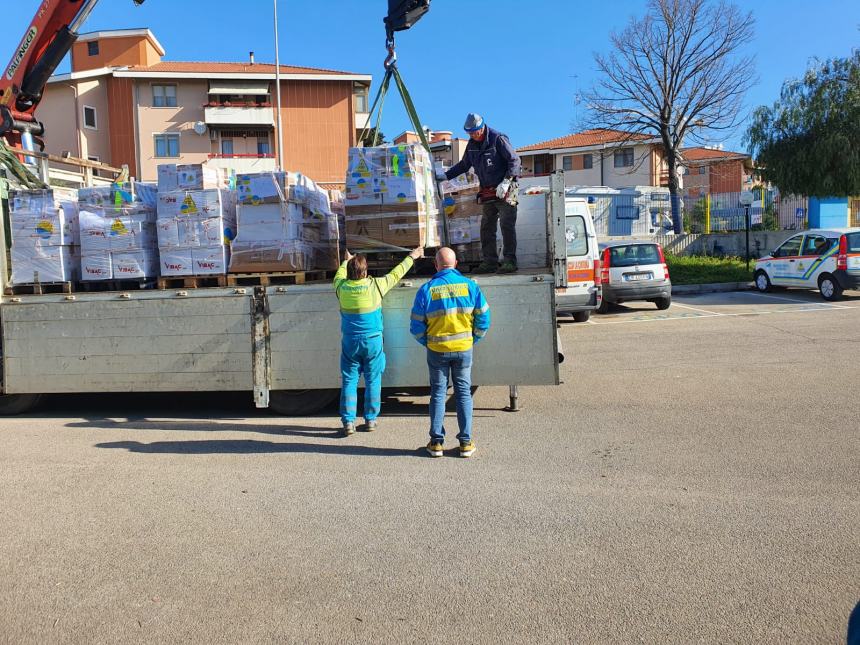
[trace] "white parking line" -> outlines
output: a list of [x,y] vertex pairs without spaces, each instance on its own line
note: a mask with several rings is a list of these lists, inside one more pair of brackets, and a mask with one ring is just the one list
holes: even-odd
[[672,302],[673,306],[681,307],[692,310],[702,312],[706,314],[717,315],[725,315],[718,312],[715,312],[687,305],[676,302]]
[[670,314],[656,314],[648,318],[638,318],[623,320],[613,320],[602,322],[592,322],[596,325],[625,324],[636,323],[674,321],[678,320],[703,319],[717,317],[744,317],[777,314],[790,313],[821,312],[832,311],[836,309],[856,309],[857,307],[849,306],[829,307],[823,307],[815,303],[803,303],[812,305],[806,308],[798,308],[778,310],[751,311],[728,313],[710,313],[684,314],[677,316],[673,316]]
[[789,302],[804,304],[819,304],[825,306],[840,306],[824,302],[820,302],[820,303],[804,300],[771,295],[758,292],[750,292],[751,295],[755,295],[764,298]]

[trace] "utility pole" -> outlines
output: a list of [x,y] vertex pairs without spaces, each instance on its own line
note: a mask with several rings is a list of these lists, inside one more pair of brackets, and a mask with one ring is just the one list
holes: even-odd
[[283,123],[282,117],[280,64],[279,51],[278,9],[278,0],[274,0],[274,27],[275,49],[275,58],[276,100],[277,124],[277,149],[278,153],[277,162],[277,170],[282,171],[284,167],[283,145],[284,137],[282,129]]

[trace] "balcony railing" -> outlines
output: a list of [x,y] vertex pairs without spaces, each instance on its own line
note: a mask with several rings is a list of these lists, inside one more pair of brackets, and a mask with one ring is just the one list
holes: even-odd
[[246,104],[211,106],[207,104],[204,108],[205,122],[209,125],[260,125],[274,127],[275,121],[274,108],[256,105],[251,106]]
[[209,159],[274,159],[275,155],[270,153],[260,154],[234,154],[214,153],[209,154]]

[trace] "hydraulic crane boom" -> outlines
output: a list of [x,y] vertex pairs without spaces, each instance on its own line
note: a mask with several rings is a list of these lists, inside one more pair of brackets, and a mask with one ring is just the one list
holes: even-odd
[[[16,144],[23,133],[39,136],[43,133],[43,127],[35,118],[34,112],[40,101],[47,81],[78,38],[78,30],[93,10],[99,0],[41,0],[35,15],[0,80],[0,137],[4,136]],[[135,4],[141,5],[145,0],[134,0]]]

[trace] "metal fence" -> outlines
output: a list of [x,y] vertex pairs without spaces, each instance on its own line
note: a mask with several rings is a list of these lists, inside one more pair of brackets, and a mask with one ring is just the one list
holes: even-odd
[[[684,230],[693,233],[709,233],[742,231],[746,229],[746,208],[740,204],[741,193],[737,192],[696,195],[688,191],[683,200],[684,206]],[[754,200],[749,210],[751,230],[802,230],[808,226],[808,199],[802,196],[782,195],[774,190],[759,189],[753,192]]]
[[[616,189],[597,187],[576,187],[567,189],[567,195],[586,198],[599,237],[652,237],[672,232],[670,199],[668,188],[644,187]],[[699,195],[687,190],[682,199],[684,233],[697,234],[737,232],[746,230],[746,208],[740,203],[741,192],[717,193]],[[809,203],[807,197],[781,194],[774,189],[757,189],[753,191],[754,200],[750,208],[750,226],[752,231],[779,231],[802,230],[808,228]],[[850,198],[849,203],[849,226],[860,226],[860,198]]]
[[593,189],[583,188],[569,189],[566,195],[585,198],[595,224],[596,233],[599,237],[622,236],[644,237],[656,235],[672,230],[670,212],[668,190],[660,188],[646,189]]

